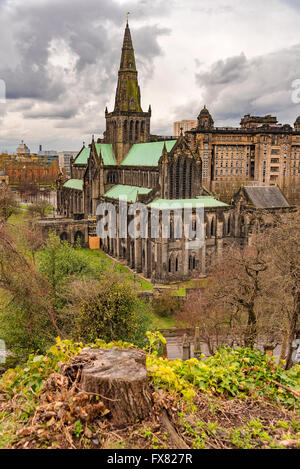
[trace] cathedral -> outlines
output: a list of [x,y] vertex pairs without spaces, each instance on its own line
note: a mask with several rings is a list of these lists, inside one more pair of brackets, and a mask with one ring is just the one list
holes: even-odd
[[[197,147],[192,146],[182,133],[178,138],[151,135],[150,127],[151,115],[151,105],[145,113],[141,106],[141,95],[133,45],[130,30],[127,21],[124,37],[113,112],[105,110],[106,128],[102,139],[95,140],[94,135],[90,144],[82,148],[71,164],[71,178],[65,181],[60,177],[57,183],[57,208],[60,219],[53,221],[52,226],[63,240],[67,240],[72,243],[79,240],[84,246],[101,249],[139,273],[157,283],[166,283],[187,279],[204,273],[213,256],[220,254],[224,248],[234,242],[245,244],[247,236],[247,222],[241,212],[241,196],[238,202],[238,207],[229,205],[215,199],[203,184],[203,157]],[[116,236],[101,237],[96,230],[96,224],[99,219],[97,209],[100,204],[107,203],[115,207],[117,224],[119,219],[119,199],[126,197],[128,206],[140,203],[148,209],[146,236],[133,238],[116,230]],[[176,218],[175,208],[184,207],[187,202],[191,209],[192,222],[196,224],[195,210],[200,204],[203,208],[203,222],[204,242],[193,248],[186,248],[190,236],[175,230]],[[159,228],[157,236],[152,237],[150,213],[155,208],[160,214],[158,219],[160,224],[164,210],[169,212],[170,229],[167,238]],[[270,208],[277,209],[288,203],[279,196],[280,201]],[[51,220],[44,224],[51,230]],[[203,112],[200,117],[203,121]]]

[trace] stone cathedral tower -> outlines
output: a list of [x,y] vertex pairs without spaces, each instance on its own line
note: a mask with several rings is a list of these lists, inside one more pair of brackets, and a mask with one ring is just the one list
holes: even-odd
[[134,51],[129,27],[127,22],[125,30],[120,66],[118,74],[118,81],[115,99],[115,104],[114,111],[109,113],[106,108],[105,114],[106,122],[105,143],[112,143],[118,166],[120,164],[134,143],[148,142],[150,139],[150,128],[151,106],[146,113],[142,111],[141,104],[140,89],[138,83],[138,73],[136,67]]

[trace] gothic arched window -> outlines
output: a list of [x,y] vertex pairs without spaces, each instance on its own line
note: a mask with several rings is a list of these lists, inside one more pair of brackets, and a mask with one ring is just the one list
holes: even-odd
[[125,120],[123,126],[123,140],[126,142],[128,138],[128,124],[127,120]]
[[139,121],[136,121],[135,126],[135,141],[138,141],[139,137]]
[[211,222],[211,236],[214,236],[215,232],[215,222],[214,217]]
[[185,157],[183,165],[183,170],[182,187],[182,193],[184,199],[186,196],[186,189],[187,167],[187,160]]
[[113,123],[113,139],[115,142],[116,138],[117,130],[117,124],[115,120]]
[[130,123],[129,132],[129,141],[132,142],[133,140],[133,133],[134,127],[134,123],[131,119]]
[[173,189],[174,187],[174,172],[173,174],[174,169],[173,164],[170,164],[169,169],[169,195],[170,199],[173,199],[174,193]]
[[230,235],[231,231],[231,217],[229,216],[227,224],[227,234]]
[[180,172],[181,162],[179,158],[176,165],[175,183],[175,198],[178,199],[180,198]]
[[189,194],[189,198],[192,198],[192,174],[193,168],[192,164],[190,164],[189,169],[189,177],[188,182]]

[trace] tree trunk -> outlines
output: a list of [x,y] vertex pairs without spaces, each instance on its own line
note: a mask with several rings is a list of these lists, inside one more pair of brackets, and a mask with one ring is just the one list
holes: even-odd
[[114,425],[121,427],[134,423],[145,418],[150,414],[152,407],[152,401],[150,389],[148,385],[148,376],[146,368],[146,356],[144,352],[134,349],[125,350],[113,348],[111,349],[86,349],[69,364],[63,367],[63,372],[74,380],[77,375],[78,382],[78,388],[84,392],[91,393],[98,395],[110,413]]
[[283,339],[282,343],[280,356],[280,360],[285,360],[286,356],[287,342],[288,338],[288,334],[286,331],[283,335]]
[[291,368],[293,364],[292,361],[292,352],[293,354],[292,344],[296,337],[297,325],[298,320],[300,313],[300,292],[296,291],[294,295],[294,308],[293,313],[290,324],[288,340],[288,350],[285,369],[287,370]]
[[248,347],[252,349],[254,348],[255,342],[257,335],[257,322],[256,315],[253,309],[253,307],[252,307],[248,309],[248,318],[247,329],[245,335],[245,347]]

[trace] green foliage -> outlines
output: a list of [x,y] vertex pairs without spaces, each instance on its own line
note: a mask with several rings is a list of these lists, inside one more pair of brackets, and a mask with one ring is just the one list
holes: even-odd
[[267,430],[259,419],[249,422],[241,428],[238,428],[232,431],[230,437],[233,445],[240,449],[251,449],[260,448],[267,443],[271,443],[272,439]]
[[153,299],[152,303],[153,313],[161,317],[171,317],[180,311],[181,307],[179,298],[173,294],[168,290],[161,295]]
[[149,356],[147,363],[149,374],[158,387],[179,392],[188,400],[193,398],[197,391],[206,392],[231,398],[245,398],[250,396],[254,398],[265,397],[294,410],[300,402],[289,392],[276,386],[272,381],[276,381],[293,389],[300,389],[300,366],[297,365],[287,372],[280,366],[275,364],[274,360],[257,350],[240,348],[236,350],[225,348],[218,351],[215,355],[204,360],[193,359],[186,361],[179,360],[171,361]]
[[53,344],[57,335],[65,336],[72,325],[72,318],[64,310],[66,303],[64,295],[66,285],[75,278],[96,274],[79,252],[66,243],[61,243],[59,238],[55,234],[51,234],[45,246],[37,255],[37,265],[27,255],[22,253],[22,248],[17,248],[11,252],[6,252],[2,260],[5,270],[5,283],[3,287],[5,292],[2,297],[0,320],[0,338],[6,342],[7,348],[12,352],[14,361],[25,361],[30,353],[44,353],[49,346]]
[[67,242],[62,242],[58,236],[54,233],[51,233],[44,248],[39,254],[38,265],[39,270],[49,281],[54,291],[56,291],[59,286],[64,285],[69,281],[71,277],[77,276],[81,277],[85,275],[96,275],[95,270],[91,267],[89,262],[81,254],[79,250],[75,249]]
[[146,331],[146,335],[148,343],[148,344],[144,349],[149,353],[147,354],[151,354],[154,356],[158,356],[160,353],[161,355],[162,347],[166,344],[166,340],[163,336],[159,331],[154,332],[150,331]]
[[51,213],[52,208],[47,201],[42,201],[39,201],[34,204],[29,205],[27,209],[29,214],[33,217],[36,217],[45,218],[46,214]]
[[[270,358],[255,350],[245,349],[232,350],[227,348],[218,351],[215,356],[202,360],[193,359],[185,362],[179,360],[172,362],[158,357],[161,345],[165,340],[159,332],[147,332],[148,345],[147,350],[147,367],[150,379],[155,388],[162,388],[171,393],[177,393],[177,399],[183,403],[182,410],[179,414],[183,435],[194,449],[210,448],[217,439],[222,438],[234,447],[242,449],[265,448],[279,448],[279,440],[296,438],[299,427],[299,420],[282,421],[274,419],[273,425],[268,425],[258,418],[246,421],[243,425],[223,428],[216,422],[198,420],[192,409],[192,419],[186,418],[191,406],[185,406],[185,402],[191,402],[196,393],[203,392],[209,401],[212,395],[221,397],[218,403],[231,398],[240,399],[252,397],[259,400],[266,398],[270,400],[280,408],[282,404],[289,408],[296,407],[296,401],[290,402],[291,394],[280,390],[269,381],[270,377],[294,389],[299,389],[300,367],[296,366],[291,370],[286,372]],[[0,448],[9,447],[16,439],[17,430],[23,427],[36,412],[39,405],[44,381],[54,372],[59,372],[61,364],[69,362],[71,358],[80,353],[84,346],[95,348],[132,348],[132,344],[122,341],[106,342],[98,338],[94,343],[85,345],[57,338],[55,345],[49,348],[45,355],[31,355],[25,364],[9,370],[0,379],[0,398],[12,399],[15,404],[12,411],[0,412]],[[138,431],[153,448],[165,447],[167,435],[157,436],[151,427],[143,427]],[[76,438],[82,438],[84,429],[81,420],[76,420],[72,429]],[[89,441],[85,441],[88,448]]]
[[24,365],[18,365],[15,369],[10,369],[5,373],[0,381],[0,391],[3,391],[7,393],[11,396],[18,394],[22,394],[25,396],[32,396],[39,393],[43,383],[48,377],[51,374],[58,371],[60,363],[68,362],[72,357],[79,353],[83,347],[83,344],[79,343],[75,343],[69,340],[63,341],[57,337],[55,345],[54,345],[48,349],[46,355],[30,355],[27,361]]
[[[150,328],[151,314],[145,303],[139,299],[132,282],[111,271],[106,274],[109,279],[105,278],[106,272],[101,270],[102,263],[92,263],[90,257],[85,255],[81,248],[74,248],[65,242],[61,242],[56,233],[51,233],[44,247],[36,253],[36,263],[30,257],[27,262],[28,253],[21,258],[18,251],[14,254],[18,268],[10,269],[11,255],[6,255],[6,269],[13,278],[14,290],[11,289],[12,281],[8,283],[7,301],[2,301],[2,310],[0,316],[0,336],[6,343],[7,347],[13,354],[10,358],[11,363],[24,362],[31,353],[44,353],[54,342],[56,336],[69,337],[87,342],[92,342],[99,338],[109,341],[122,339],[133,343],[141,347],[145,346],[145,331]],[[78,290],[85,290],[84,295],[78,296]]]
[[147,307],[145,303],[139,299],[136,292],[132,287],[129,282],[119,277],[113,276],[108,280],[103,278],[100,283],[83,298],[76,299],[75,328],[73,335],[76,340],[81,340],[85,342],[94,342],[98,337],[107,342],[121,340],[131,342],[141,346],[144,345],[145,332],[149,326],[150,321],[147,314]]
[[76,437],[80,437],[80,436],[83,432],[83,428],[80,420],[77,420],[74,425],[74,433]]
[[24,309],[13,302],[8,304],[0,313],[0,338],[5,341],[6,347],[12,353],[8,357],[4,367],[12,366],[25,361],[28,357],[28,355],[47,350],[52,344],[55,336],[55,332],[50,323],[48,315],[44,310],[40,310],[38,314],[32,314],[29,307]]
[[[134,275],[126,266],[119,263],[115,261],[110,257],[106,255],[103,251],[99,250],[94,250],[82,248],[78,248],[78,250],[84,259],[86,259],[90,266],[94,271],[99,271],[103,273],[106,272],[108,276],[112,273],[124,275],[128,281],[132,283],[132,287],[134,287],[138,290],[149,291],[153,290],[153,285],[137,275]],[[134,277],[138,281],[136,282],[134,281]]]
[[185,419],[183,414],[180,414],[182,424],[183,424],[185,435],[192,438],[193,442],[193,449],[205,449],[205,445],[207,437],[206,433],[202,429],[200,425],[199,426],[200,430],[197,428],[192,427],[189,423],[187,423]]

